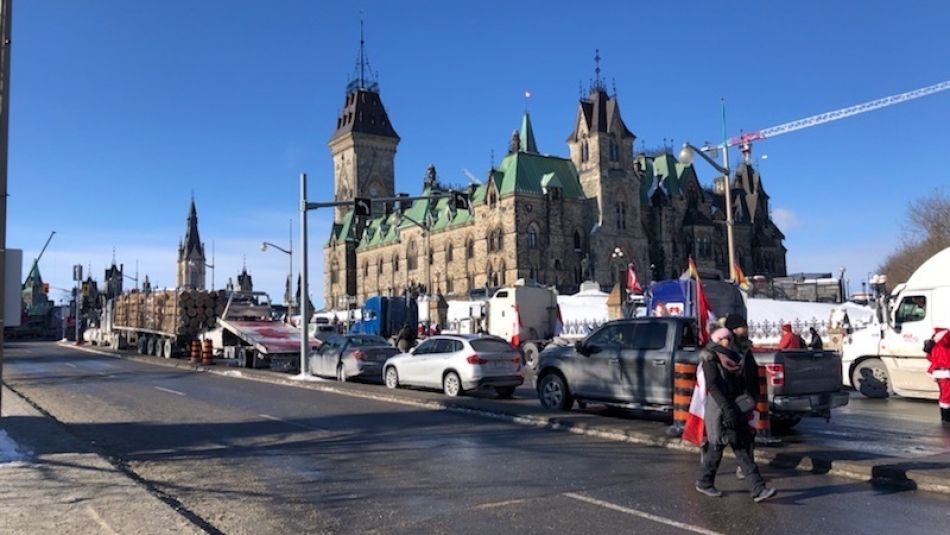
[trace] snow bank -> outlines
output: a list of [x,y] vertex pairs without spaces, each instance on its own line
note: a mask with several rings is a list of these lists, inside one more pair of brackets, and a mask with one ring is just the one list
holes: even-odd
[[25,460],[28,456],[21,452],[18,446],[7,434],[4,430],[0,430],[0,468],[13,465],[12,463]]
[[874,310],[870,307],[849,303],[840,304],[836,303],[818,303],[752,298],[747,301],[748,318],[749,322],[761,323],[767,321],[771,323],[781,322],[790,323],[797,321],[808,322],[815,320],[826,323],[830,321],[832,314],[844,309],[848,314],[852,326],[870,322],[874,314]]
[[561,309],[562,321],[566,323],[575,322],[603,322],[608,320],[608,311],[607,302],[608,294],[596,289],[582,291],[572,295],[558,295],[558,304]]

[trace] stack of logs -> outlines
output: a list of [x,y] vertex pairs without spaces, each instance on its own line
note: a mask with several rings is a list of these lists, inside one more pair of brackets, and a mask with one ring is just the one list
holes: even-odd
[[204,330],[215,326],[217,318],[222,314],[227,301],[225,290],[213,291],[189,290],[177,290],[156,291],[147,293],[137,292],[125,294],[117,299],[115,313],[115,322],[116,326],[138,329],[144,329],[183,336],[193,336]]

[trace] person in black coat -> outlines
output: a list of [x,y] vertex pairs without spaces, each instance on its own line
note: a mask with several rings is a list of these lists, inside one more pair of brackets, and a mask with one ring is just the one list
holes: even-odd
[[700,468],[696,486],[697,491],[707,496],[716,497],[723,495],[715,486],[715,480],[726,445],[731,447],[755,502],[760,502],[775,496],[776,490],[767,486],[754,461],[753,451],[754,433],[749,424],[749,416],[754,408],[758,395],[758,375],[755,366],[749,364],[752,360],[751,352],[744,357],[731,348],[733,334],[728,328],[721,328],[712,333],[712,340],[700,353],[700,365],[707,391],[704,408],[704,420],[706,439],[701,448]]
[[810,333],[811,337],[807,347],[813,350],[823,350],[823,341],[820,336],[817,330],[814,327],[810,327]]

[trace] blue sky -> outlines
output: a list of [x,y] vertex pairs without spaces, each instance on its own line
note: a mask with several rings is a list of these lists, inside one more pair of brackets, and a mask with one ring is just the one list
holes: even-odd
[[[55,288],[71,287],[71,264],[89,265],[98,279],[115,254],[131,275],[135,264],[159,286],[174,286],[176,256],[192,191],[197,201],[202,240],[215,247],[218,287],[246,263],[258,286],[280,300],[288,257],[258,248],[263,239],[286,245],[291,219],[297,236],[298,173],[309,173],[311,201],[332,198],[332,168],[327,145],[357,57],[360,9],[364,10],[370,66],[378,72],[382,98],[401,140],[397,155],[397,190],[417,193],[429,162],[450,182],[467,182],[463,168],[482,178],[489,168],[491,150],[501,156],[524,108],[524,90],[532,92],[529,105],[540,150],[563,156],[576,111],[579,85],[593,77],[593,50],[600,48],[603,76],[616,87],[626,123],[649,148],[668,140],[700,142],[719,139],[719,98],[727,99],[729,132],[751,131],[950,79],[950,4],[928,1],[541,2],[383,2],[119,0],[24,0],[15,1],[10,134],[8,245],[23,250],[27,264],[38,253],[50,231],[57,231],[40,268]],[[900,241],[906,204],[949,182],[950,91],[762,142],[755,146],[776,218],[786,235],[790,270],[834,271],[845,265],[855,288]],[[311,213],[313,278],[322,278],[321,248],[332,213]],[[702,181],[710,181],[713,170],[697,164]],[[316,303],[322,301],[322,283],[310,288]]]

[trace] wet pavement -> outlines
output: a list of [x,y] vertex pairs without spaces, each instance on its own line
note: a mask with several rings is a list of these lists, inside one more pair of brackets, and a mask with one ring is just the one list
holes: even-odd
[[[766,475],[781,492],[775,501],[754,506],[742,484],[731,475],[735,463],[725,460],[719,486],[728,494],[722,499],[705,498],[692,490],[697,455],[527,427],[444,411],[151,365],[78,352],[50,344],[9,347],[4,373],[8,383],[63,422],[70,433],[122,460],[131,470],[223,533],[345,532],[418,533],[529,533],[553,531],[639,533],[785,533],[851,531],[929,533],[950,519],[950,498],[918,491],[897,491],[830,476],[763,467]],[[580,421],[607,420],[593,411],[568,415]],[[399,392],[419,401],[438,395],[425,392]],[[387,393],[377,385],[344,385],[348,388]],[[613,420],[655,426],[663,424],[623,417]],[[472,403],[512,403],[483,399],[468,399]]]

